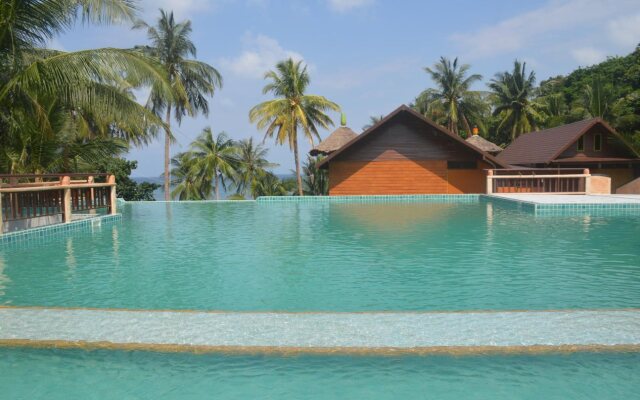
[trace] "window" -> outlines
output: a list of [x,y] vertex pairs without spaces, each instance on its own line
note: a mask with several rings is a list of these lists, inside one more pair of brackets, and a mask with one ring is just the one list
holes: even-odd
[[476,169],[477,165],[476,161],[448,161],[447,164],[447,168],[450,169]]
[[597,152],[602,150],[602,135],[600,134],[596,134],[594,137],[594,151],[596,151]]
[[584,136],[582,136],[578,139],[577,144],[577,151],[584,151]]

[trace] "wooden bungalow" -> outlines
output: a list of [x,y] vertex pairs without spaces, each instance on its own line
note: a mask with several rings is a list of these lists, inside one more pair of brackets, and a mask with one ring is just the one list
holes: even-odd
[[506,164],[411,109],[403,105],[379,122],[345,144],[322,161],[319,166],[329,171],[329,195],[435,194],[485,193],[485,169],[496,168],[506,168]]
[[519,137],[496,157],[502,163],[518,167],[549,168],[588,168],[591,174],[599,174],[609,176],[611,180],[611,188],[613,193],[622,186],[640,177],[640,157],[613,128],[600,118],[593,118],[545,130],[528,133]]

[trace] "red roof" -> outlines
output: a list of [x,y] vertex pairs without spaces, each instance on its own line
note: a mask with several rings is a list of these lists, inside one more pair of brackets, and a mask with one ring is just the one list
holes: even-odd
[[401,113],[407,113],[450,137],[464,146],[482,155],[484,159],[494,164],[498,167],[507,168],[507,164],[486,152],[479,149],[452,132],[430,120],[406,105],[402,105],[396,109],[381,120],[347,143],[343,145],[340,149],[332,153],[318,164],[318,168],[325,168],[331,160],[359,141],[376,131],[381,126]]

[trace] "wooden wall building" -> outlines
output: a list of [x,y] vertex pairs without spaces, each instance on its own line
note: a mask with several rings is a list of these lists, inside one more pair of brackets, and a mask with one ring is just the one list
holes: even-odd
[[588,168],[591,174],[598,174],[607,176],[611,178],[611,186],[613,194],[619,188],[640,177],[640,157],[627,142],[604,121],[599,118],[593,118],[544,130],[528,133],[520,136],[496,157],[504,163],[517,167],[548,168]]
[[401,106],[378,123],[347,143],[322,161],[319,167],[329,169],[329,195],[380,195],[403,194],[446,194],[485,193],[485,169],[506,167],[500,161],[407,107]]

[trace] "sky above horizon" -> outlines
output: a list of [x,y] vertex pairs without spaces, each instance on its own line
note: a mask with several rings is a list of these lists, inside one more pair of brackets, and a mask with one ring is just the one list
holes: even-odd
[[[347,125],[359,134],[371,116],[388,114],[400,105],[410,103],[422,90],[433,86],[423,68],[434,64],[442,55],[471,65],[471,72],[482,74],[483,80],[474,88],[482,90],[495,73],[510,69],[515,58],[525,61],[535,72],[539,81],[599,62],[610,56],[629,54],[640,41],[640,0],[600,0],[461,1],[455,0],[444,2],[411,0],[143,0],[139,3],[141,18],[152,25],[159,16],[158,8],[173,10],[178,20],[191,19],[193,29],[192,38],[198,50],[197,58],[216,67],[223,75],[224,85],[211,99],[209,117],[185,118],[180,126],[174,123],[173,131],[178,141],[172,147],[172,154],[187,150],[190,142],[208,125],[216,132],[224,131],[235,140],[252,137],[261,142],[264,136],[248,120],[248,109],[271,97],[262,94],[264,73],[281,60],[290,57],[303,60],[308,64],[311,77],[309,93],[322,95],[339,104],[347,115]],[[78,26],[50,42],[50,47],[67,51],[105,47],[125,48],[147,43],[146,33],[126,26]],[[161,137],[148,146],[131,149],[126,158],[138,161],[137,177],[157,177],[162,173],[163,141]],[[294,166],[293,156],[288,147],[278,146],[267,138],[270,161],[278,163],[275,173],[288,173]],[[312,147],[302,140],[301,157]],[[341,118],[336,113],[332,118],[338,126]],[[332,132],[320,131],[323,138]]]

